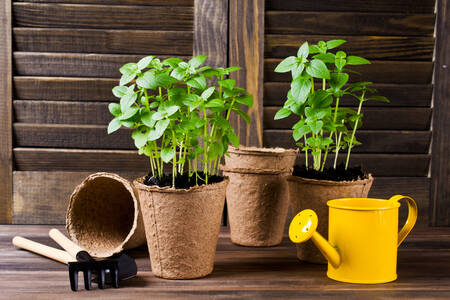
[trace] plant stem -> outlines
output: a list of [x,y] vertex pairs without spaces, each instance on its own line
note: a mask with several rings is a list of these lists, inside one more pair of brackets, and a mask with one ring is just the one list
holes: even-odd
[[227,113],[226,119],[228,122],[232,108],[235,102],[235,98],[234,97],[231,103],[230,107]]
[[207,135],[208,137],[207,130],[207,123],[208,125],[207,118],[206,109],[204,105],[202,105],[205,123],[204,128],[204,168],[205,184],[208,184],[208,165],[207,146]]
[[[324,168],[326,161],[329,150],[329,145],[327,145],[325,152],[323,161],[321,169],[321,173],[324,169]],[[333,123],[336,123],[337,118],[337,114],[339,103],[340,98],[337,98],[336,101],[335,111],[334,114]],[[329,138],[332,138],[334,133],[334,131],[332,131],[329,136]]]
[[172,176],[172,187],[175,188],[175,178],[177,173],[176,170],[176,164],[177,166],[176,157],[177,159],[176,150],[176,138],[175,133],[172,129],[172,142],[173,150],[175,151],[173,159]]
[[[357,118],[353,129],[350,142],[348,148],[347,157],[346,159],[345,170],[347,170],[349,162],[350,155],[352,147],[353,142],[358,124],[359,120],[359,118]],[[357,113],[357,116],[359,116],[361,111],[362,105],[364,101],[364,96],[365,92],[364,91],[360,99],[359,98],[360,102]]]
[[338,137],[336,147],[336,151],[335,155],[333,168],[336,169],[338,154],[339,154],[341,138],[342,136],[342,132],[340,132]]

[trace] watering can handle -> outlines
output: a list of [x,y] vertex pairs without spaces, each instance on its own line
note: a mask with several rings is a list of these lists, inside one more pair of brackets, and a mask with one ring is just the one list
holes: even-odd
[[390,198],[389,201],[394,201],[396,202],[402,199],[406,199],[408,206],[408,216],[404,226],[403,227],[400,231],[398,235],[398,245],[396,246],[399,246],[410,232],[416,223],[418,212],[417,204],[415,202],[411,197],[400,195],[395,195]]

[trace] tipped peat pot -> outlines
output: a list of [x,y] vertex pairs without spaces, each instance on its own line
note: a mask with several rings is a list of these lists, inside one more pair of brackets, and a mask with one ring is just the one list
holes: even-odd
[[145,235],[143,222],[135,192],[130,182],[123,178],[115,174],[109,173],[96,173],[88,176],[80,185],[79,184],[71,195],[66,217],[66,227],[72,241],[88,251],[92,256],[99,257],[108,257],[123,250],[133,248],[145,244]]
[[[329,212],[326,202],[332,199],[343,198],[366,198],[373,183],[373,178],[369,173],[365,179],[350,181],[317,180],[295,176],[288,176],[287,180],[289,195],[293,216],[305,209],[311,209],[315,211],[321,220],[318,225],[317,230],[323,233],[325,238],[328,238],[328,226]],[[326,264],[326,260],[311,240],[304,243],[296,244],[297,252],[297,256],[300,260],[313,263]]]
[[204,277],[213,271],[214,261],[225,198],[225,192],[229,179],[225,178],[222,182],[192,187],[188,189],[176,189],[167,187],[149,186],[143,184],[144,178],[139,178],[133,182],[139,194],[139,200],[144,221],[145,228],[153,275],[168,279],[190,279]]
[[286,177],[292,173],[292,169],[298,151],[279,148],[267,148],[241,147],[237,149],[233,148],[229,149],[230,157],[225,157],[226,164],[222,167],[223,173],[231,179],[226,194],[231,239],[233,243],[244,246],[273,246],[281,243],[289,205],[287,192]]

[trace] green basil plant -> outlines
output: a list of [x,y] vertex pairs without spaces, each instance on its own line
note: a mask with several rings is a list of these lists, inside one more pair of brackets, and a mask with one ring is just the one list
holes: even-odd
[[[221,158],[227,153],[228,145],[239,146],[239,139],[229,121],[231,113],[235,113],[242,117],[246,122],[250,122],[250,118],[242,109],[242,105],[252,107],[253,98],[243,89],[235,86],[235,80],[226,78],[230,73],[239,70],[239,67],[219,68],[212,68],[208,66],[201,66],[206,58],[203,54],[186,61],[178,58],[159,59],[153,56],[142,58],[138,63],[128,63],[120,68],[121,76],[120,85],[113,88],[112,93],[120,99],[120,103],[109,103],[109,111],[114,117],[107,128],[109,134],[124,126],[133,129],[131,136],[140,154],[148,156],[153,177],[159,178],[163,176],[164,164],[172,163],[172,186],[175,187],[175,178],[187,171],[190,177],[195,176],[195,181],[201,178],[207,185],[209,176],[218,174]],[[202,171],[198,169],[199,163],[203,163]]]
[[[336,48],[346,42],[345,40],[331,40],[326,42],[321,41],[313,45],[304,42],[299,48],[296,56],[290,56],[286,58],[276,67],[275,71],[280,73],[291,72],[292,78],[290,89],[287,94],[287,99],[283,107],[276,114],[274,118],[276,120],[288,117],[292,114],[298,116],[298,120],[293,127],[293,137],[296,143],[305,154],[305,165],[308,169],[308,154],[311,153],[313,160],[312,169],[323,172],[329,152],[335,152],[333,166],[336,170],[337,161],[340,150],[347,149],[345,169],[347,169],[352,148],[361,144],[356,138],[356,130],[361,127],[363,115],[361,109],[364,102],[371,100],[389,102],[386,97],[372,95],[377,92],[368,81],[349,83],[350,73],[357,73],[349,68],[354,65],[371,64],[367,59],[357,56],[347,55],[344,51],[330,52],[329,50]],[[354,109],[340,106],[340,99],[347,94],[356,100],[358,108]]]

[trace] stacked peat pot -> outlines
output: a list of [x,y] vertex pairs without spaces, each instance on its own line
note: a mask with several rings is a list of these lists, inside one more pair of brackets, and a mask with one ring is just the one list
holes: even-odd
[[222,168],[224,175],[230,179],[226,194],[231,239],[233,243],[244,246],[271,246],[278,245],[282,239],[289,205],[286,182],[286,176],[290,175],[298,152],[297,150],[277,148],[240,147],[229,149],[229,157],[225,157],[225,164]]
[[[145,155],[149,158],[151,172],[147,176],[136,179],[133,183],[139,199],[153,274],[166,279],[187,279],[203,277],[212,272],[220,228],[228,178],[219,176],[221,158],[226,154],[229,145],[239,146],[239,140],[229,122],[231,112],[243,115],[242,105],[252,106],[253,98],[243,89],[236,87],[234,79],[225,79],[230,73],[241,69],[237,67],[221,68],[201,67],[207,56],[199,55],[186,62],[178,58],[168,58],[162,61],[152,56],[145,57],[136,63],[129,63],[120,68],[122,75],[119,86],[113,87],[113,94],[120,99],[120,103],[109,103],[109,111],[114,117],[108,127],[108,133],[114,132],[122,126],[134,129],[131,136],[140,153]],[[211,84],[207,84],[207,79],[212,79]]]
[[[348,55],[342,51],[329,50],[336,48],[347,41],[341,40],[332,40],[327,42],[321,41],[313,45],[304,42],[298,50],[296,56],[290,56],[280,62],[274,71],[280,73],[292,73],[292,79],[286,102],[274,117],[275,121],[293,115],[297,118],[296,123],[292,126],[295,143],[302,151],[304,165],[295,166],[292,176],[287,177],[288,188],[292,211],[294,216],[302,210],[311,209],[317,212],[320,221],[317,230],[323,233],[328,233],[328,212],[327,201],[339,198],[363,198],[367,197],[373,181],[372,175],[361,172],[361,168],[353,168],[348,164],[352,148],[361,144],[357,139],[356,130],[362,126],[362,104],[369,100],[389,102],[385,97],[372,95],[377,91],[371,86],[372,82],[355,82],[349,79],[352,65],[371,64],[368,60],[361,57]],[[297,244],[297,254],[299,259],[315,263],[326,263],[326,261],[311,241],[304,243]],[[357,109],[342,106],[342,99],[349,105],[357,106]],[[339,156],[340,151],[345,152],[346,156],[343,162],[343,155]]]

